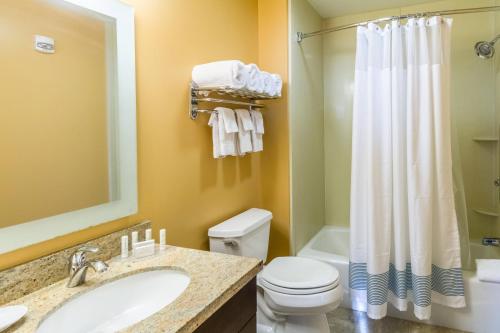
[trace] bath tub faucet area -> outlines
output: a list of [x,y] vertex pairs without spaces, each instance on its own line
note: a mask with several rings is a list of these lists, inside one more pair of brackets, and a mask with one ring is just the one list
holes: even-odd
[[493,246],[500,247],[500,238],[490,237],[484,237],[482,240],[482,244],[486,246]]

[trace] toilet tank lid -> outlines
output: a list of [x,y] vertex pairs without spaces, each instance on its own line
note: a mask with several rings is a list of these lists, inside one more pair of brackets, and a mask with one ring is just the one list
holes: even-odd
[[212,227],[208,231],[208,236],[211,237],[227,238],[232,237],[241,237],[260,227],[261,226],[272,219],[272,212],[262,209],[252,208],[225,221]]

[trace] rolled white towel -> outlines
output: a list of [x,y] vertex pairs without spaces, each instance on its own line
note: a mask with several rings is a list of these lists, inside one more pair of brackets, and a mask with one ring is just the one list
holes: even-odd
[[241,61],[235,60],[229,60],[225,61],[219,61],[195,66],[192,71],[192,79],[199,87],[204,88],[214,87],[218,88],[229,87],[227,88],[239,89],[244,88],[247,84],[249,74],[248,69]]
[[274,92],[274,84],[272,75],[270,73],[263,71],[261,73],[262,84],[264,89],[263,92],[267,94],[272,96]]
[[500,260],[494,259],[476,259],[477,269],[477,276],[480,281],[500,283]]
[[247,85],[244,87],[251,91],[256,92],[262,93],[264,90],[261,74],[260,70],[256,64],[250,64],[245,65],[248,75]]
[[271,78],[273,87],[273,90],[270,96],[281,97],[282,89],[282,85],[283,85],[281,77],[279,74],[271,74]]

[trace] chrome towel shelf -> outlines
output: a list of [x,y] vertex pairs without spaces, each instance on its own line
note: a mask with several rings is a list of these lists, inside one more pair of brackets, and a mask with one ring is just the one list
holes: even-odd
[[[266,94],[258,93],[245,89],[221,88],[200,88],[193,82],[190,83],[189,106],[189,115],[191,119],[195,120],[199,113],[206,113],[217,112],[213,109],[203,109],[199,108],[199,103],[214,103],[227,104],[239,106],[247,106],[249,109],[254,108],[263,108],[266,106],[255,102],[258,100],[266,100],[279,98],[279,96],[271,96]],[[236,100],[227,98],[220,98],[208,97],[215,94],[221,96],[227,96],[240,99],[245,99],[249,101]]]

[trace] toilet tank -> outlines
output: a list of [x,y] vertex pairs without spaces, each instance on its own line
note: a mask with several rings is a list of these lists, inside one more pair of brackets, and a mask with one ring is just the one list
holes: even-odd
[[208,234],[210,242],[210,251],[249,257],[254,257],[265,261],[267,258],[269,238],[270,224],[272,217],[272,213],[266,210],[256,208],[252,208],[223,222],[212,227],[208,230]]

